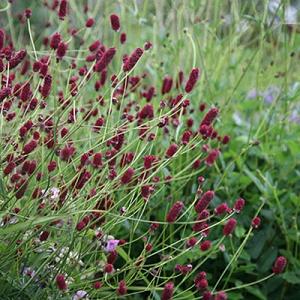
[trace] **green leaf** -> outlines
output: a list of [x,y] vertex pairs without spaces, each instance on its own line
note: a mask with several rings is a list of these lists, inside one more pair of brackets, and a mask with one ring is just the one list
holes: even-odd
[[271,269],[272,265],[276,258],[278,253],[278,249],[273,247],[271,247],[267,249],[260,258],[258,262],[259,270],[262,272],[266,272]]
[[288,282],[292,284],[300,284],[300,279],[299,275],[298,275],[294,272],[286,272],[280,276]]
[[294,140],[291,140],[287,142],[287,144],[290,150],[293,157],[297,156],[298,154],[299,156],[299,144],[298,142]]
[[127,253],[124,251],[122,247],[117,247],[117,251],[120,256],[126,261],[126,263],[130,264],[131,262],[131,260]]
[[239,292],[230,292],[232,293],[228,293],[228,299],[235,300],[239,300],[244,299],[243,295]]
[[23,222],[19,222],[15,224],[11,224],[5,227],[0,229],[0,235],[12,233],[16,231],[25,231],[32,227],[32,226],[39,225],[44,224],[42,223],[47,223],[54,220],[66,218],[66,216],[61,215],[59,216],[47,216],[34,219]]
[[251,294],[257,297],[255,299],[267,300],[266,296],[257,288],[249,286],[249,287],[244,288]]
[[244,227],[240,226],[237,226],[236,231],[235,229],[235,234],[238,238],[242,238],[245,234],[245,230]]
[[267,230],[262,230],[258,232],[257,232],[249,244],[248,248],[248,252],[251,256],[252,258],[257,259],[262,251],[267,240]]
[[261,182],[249,169],[245,168],[244,169],[244,173],[245,171],[246,175],[250,177],[250,178],[260,191],[264,193],[265,192],[265,188],[263,184]]
[[7,193],[5,189],[5,186],[4,186],[2,178],[0,178],[0,195],[3,199],[7,199]]
[[[182,300],[189,300],[196,299],[191,291],[186,291],[188,292],[181,292],[180,294],[180,298]],[[174,297],[174,299],[179,299],[179,298]]]

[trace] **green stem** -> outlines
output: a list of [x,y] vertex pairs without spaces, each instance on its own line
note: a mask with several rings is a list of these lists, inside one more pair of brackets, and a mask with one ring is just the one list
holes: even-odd
[[34,43],[31,30],[30,21],[28,17],[27,22],[28,30],[30,38],[31,43],[33,48],[35,59],[38,60],[38,59],[35,46]]
[[276,274],[272,273],[265,277],[256,281],[250,283],[244,284],[240,286],[235,287],[224,290],[224,292],[225,292],[241,289],[254,285],[255,285],[262,282],[267,280],[271,278]]

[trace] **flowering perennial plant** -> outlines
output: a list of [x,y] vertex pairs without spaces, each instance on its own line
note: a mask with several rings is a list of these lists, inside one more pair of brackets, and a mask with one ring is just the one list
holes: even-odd
[[[73,20],[79,7],[70,5],[72,1],[60,0],[44,6],[51,16],[51,31],[40,44],[33,36],[30,25],[36,11],[25,10],[22,17],[26,19],[23,25],[29,36],[21,48],[9,27],[0,29],[0,64],[1,82],[0,95],[1,117],[1,215],[1,276],[16,276],[16,270],[23,270],[23,278],[14,281],[12,286],[20,293],[37,289],[40,297],[70,295],[75,299],[110,299],[138,294],[142,297],[158,297],[164,300],[179,299],[187,290],[198,299],[227,299],[226,289],[221,290],[220,283],[225,273],[219,279],[206,276],[207,269],[206,261],[222,254],[230,241],[236,238],[234,234],[247,202],[239,196],[223,200],[218,187],[212,185],[209,175],[230,144],[230,137],[222,126],[222,108],[200,103],[197,94],[202,72],[199,67],[193,66],[179,71],[178,76],[164,74],[157,80],[150,71],[152,52],[156,44],[146,40],[139,40],[139,47],[133,48],[127,42],[127,33],[121,17],[116,13],[104,17],[110,32],[106,35],[99,33],[97,20],[86,6],[80,8],[83,20],[78,20],[78,28],[74,28]],[[287,262],[284,257],[278,257],[273,266],[273,275],[284,272]],[[257,215],[249,223],[249,234],[260,226],[261,219]],[[234,253],[229,265],[239,256]]]

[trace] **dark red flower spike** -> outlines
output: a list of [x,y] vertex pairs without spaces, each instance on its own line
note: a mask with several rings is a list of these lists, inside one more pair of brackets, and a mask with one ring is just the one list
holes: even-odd
[[204,193],[200,200],[196,203],[195,208],[195,209],[197,213],[201,213],[204,209],[206,209],[209,204],[212,200],[214,196],[214,192],[212,191],[208,191]]
[[277,257],[274,263],[272,270],[274,274],[278,274],[283,273],[285,268],[287,264],[287,261],[285,257],[284,256],[281,256]]
[[174,291],[174,284],[173,282],[169,282],[165,284],[161,297],[161,300],[172,300],[173,295]]
[[189,78],[186,84],[185,89],[186,92],[189,93],[192,91],[198,80],[200,76],[200,72],[199,68],[194,68],[193,70],[192,68],[191,74],[190,72]]
[[62,290],[66,290],[68,288],[65,278],[66,277],[62,274],[58,274],[56,277],[56,282],[58,289]]
[[120,21],[118,15],[114,14],[113,13],[110,17],[111,26],[114,31],[119,31],[120,27]]
[[143,54],[143,49],[139,48],[136,48],[126,60],[123,66],[123,69],[126,73],[127,72],[133,69]]
[[58,14],[59,18],[62,20],[66,17],[67,13],[68,5],[68,1],[66,0],[61,0],[60,3]]
[[233,232],[235,228],[237,223],[236,219],[232,218],[230,218],[226,223],[223,228],[223,233],[226,237],[227,236],[233,233]]
[[179,216],[184,206],[183,202],[181,201],[177,201],[170,209],[167,215],[166,219],[168,223],[174,223]]

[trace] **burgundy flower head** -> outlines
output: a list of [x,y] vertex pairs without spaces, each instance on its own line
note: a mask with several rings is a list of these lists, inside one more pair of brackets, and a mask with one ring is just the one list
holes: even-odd
[[152,104],[146,104],[141,110],[139,113],[139,117],[142,119],[147,119],[145,118],[152,119],[153,119],[154,115],[154,109]]
[[230,218],[226,223],[223,228],[223,234],[226,236],[231,235],[234,230],[236,226],[237,223],[236,219],[232,218]]
[[85,228],[87,224],[83,221],[79,221],[76,225],[76,229],[77,231],[81,231]]
[[39,237],[40,241],[46,241],[48,238],[50,234],[48,231],[43,231],[40,235]]
[[86,24],[85,24],[87,28],[89,28],[93,26],[94,24],[94,19],[93,18],[89,18],[86,22]]
[[67,14],[68,3],[67,0],[61,0],[59,8],[58,15],[61,20],[63,20]]
[[161,297],[161,300],[171,300],[173,296],[174,288],[174,284],[173,282],[169,282],[165,284]]
[[187,82],[185,87],[185,91],[188,93],[190,93],[193,89],[200,76],[200,69],[198,68],[194,68],[193,70],[192,68],[191,74],[190,72],[189,78]]
[[261,222],[260,216],[259,218],[258,216],[253,218],[251,223],[252,227],[256,229],[260,226]]
[[56,161],[52,161],[48,164],[47,169],[48,167],[48,172],[51,172],[55,170],[57,165]]
[[206,251],[210,249],[211,247],[211,241],[209,240],[207,240],[203,242],[200,244],[200,247],[201,251]]
[[204,117],[200,124],[199,128],[203,125],[210,126],[213,122],[217,116],[219,112],[220,111],[216,108],[211,108],[213,109],[210,109]]
[[225,135],[222,139],[222,144],[226,145],[227,144],[229,143],[230,139],[231,138],[227,135]]
[[0,91],[0,102],[1,102],[7,97],[11,94],[11,88],[9,87],[3,87]]
[[23,153],[26,154],[28,154],[34,151],[37,146],[37,142],[35,140],[31,140],[31,141],[24,145],[23,149]]
[[88,182],[92,175],[91,174],[91,173],[85,170],[83,170],[80,174],[78,179],[76,180],[75,181],[75,188],[78,189],[82,189],[87,182]]
[[189,130],[188,130],[184,132],[182,136],[181,141],[183,145],[187,145],[189,143],[190,139],[192,136],[192,132]]
[[102,165],[102,154],[100,153],[95,153],[93,157],[92,164],[95,168],[100,168]]
[[157,160],[156,156],[152,155],[147,155],[145,156],[144,157],[144,167],[146,170],[151,169],[151,166],[152,168],[154,162]]
[[120,23],[119,16],[115,14],[112,14],[110,17],[111,26],[114,31],[119,31],[120,27]]
[[8,175],[9,174],[13,171],[16,166],[16,164],[12,161],[10,161],[4,169],[3,171],[4,175]]
[[206,300],[213,300],[213,296],[211,292],[209,291],[204,291],[202,295],[203,298],[201,299]]
[[141,57],[143,54],[143,49],[139,48],[136,48],[126,60],[124,63],[123,68],[124,72],[127,72],[133,69],[138,61]]
[[58,274],[56,277],[56,282],[58,289],[62,290],[66,290],[67,288],[67,284],[65,280],[65,278],[63,274]]
[[181,86],[184,78],[184,74],[182,70],[181,69],[178,73],[178,77],[176,81],[176,87],[178,90]]
[[151,194],[154,190],[153,186],[149,185],[143,185],[141,188],[141,193],[142,197],[146,200],[148,200]]
[[26,8],[24,12],[25,17],[28,19],[32,16],[32,10],[28,8]]
[[150,41],[147,41],[144,45],[144,50],[146,51],[150,49],[150,47],[151,49],[153,45],[152,44]]
[[212,200],[214,196],[214,192],[212,191],[207,191],[207,193],[206,191],[197,203],[196,202],[195,209],[197,213],[200,213],[207,208],[207,207]]
[[134,174],[134,169],[130,167],[130,168],[127,169],[121,178],[121,183],[124,184],[128,184],[131,180]]
[[279,274],[283,272],[284,272],[284,270],[287,264],[287,261],[285,257],[284,256],[280,256],[278,257],[277,257],[274,263],[272,270],[274,274]]
[[222,203],[216,207],[214,211],[216,215],[221,215],[229,211],[229,207],[228,207],[227,203]]
[[238,198],[240,199],[237,199],[234,205],[234,210],[238,213],[243,209],[245,204],[245,200],[242,198]]
[[180,273],[184,274],[184,275],[188,273],[192,270],[193,266],[190,264],[186,265],[182,265],[178,264],[175,266],[175,270],[180,272]]
[[96,40],[96,41],[92,43],[89,47],[89,51],[93,52],[97,50],[98,50],[101,45],[101,42],[98,40]]
[[205,209],[198,214],[197,221],[192,227],[193,231],[197,232],[201,231],[206,228],[205,227],[204,225],[208,219],[210,215],[209,211]]
[[120,295],[125,295],[127,292],[127,288],[125,280],[121,280],[118,285],[117,294]]
[[109,48],[108,50],[104,52],[104,53],[101,57],[99,61],[95,64],[94,69],[96,72],[100,72],[104,70],[109,64],[112,60],[116,52],[116,49],[114,48]]
[[94,289],[100,289],[102,286],[103,285],[100,281],[96,281],[93,285]]
[[62,41],[60,42],[59,42],[56,52],[57,59],[61,60],[65,55],[68,48],[68,45]]
[[172,223],[174,223],[179,216],[184,206],[183,202],[179,201],[177,201],[170,209],[168,213],[166,218],[167,222]]
[[187,248],[188,247],[192,247],[195,246],[197,242],[197,238],[196,237],[192,237],[188,239],[186,243]]
[[169,158],[174,156],[178,149],[178,145],[176,144],[171,144],[167,150],[166,153],[166,157]]
[[61,41],[61,37],[60,33],[57,32],[55,33],[51,36],[50,43],[50,47],[55,50],[57,49],[59,44]]
[[125,32],[122,32],[120,35],[120,43],[123,44],[126,42],[127,37]]
[[219,292],[215,295],[214,300],[227,300],[228,298],[226,292],[222,291]]
[[200,281],[204,279],[206,279],[207,274],[205,273],[207,272],[202,271],[198,273],[194,279],[194,283],[196,287],[198,286]]
[[114,270],[114,268],[112,264],[108,263],[104,266],[104,273],[109,273],[109,274],[113,272]]
[[24,102],[25,102],[31,99],[32,95],[32,92],[30,87],[30,83],[28,82],[26,82],[22,87],[20,93],[20,99]]
[[10,60],[9,63],[10,69],[12,69],[19,65],[23,60],[26,57],[27,53],[25,49],[23,49],[17,52],[16,53]]
[[52,82],[52,76],[50,75],[46,75],[44,79],[44,81],[43,85],[41,89],[41,93],[43,97],[43,98],[47,98],[49,95],[51,90]]
[[2,73],[3,72],[5,68],[4,63],[2,58],[0,58],[0,73]]
[[61,149],[59,154],[61,159],[68,162],[72,158],[75,153],[76,149],[71,145],[66,145],[65,147]]
[[205,160],[205,162],[208,166],[212,166],[217,159],[220,153],[221,152],[217,149],[212,149],[209,153]]
[[172,77],[168,76],[165,76],[163,80],[163,82],[161,92],[163,95],[169,93],[171,89],[173,84],[173,80]]

